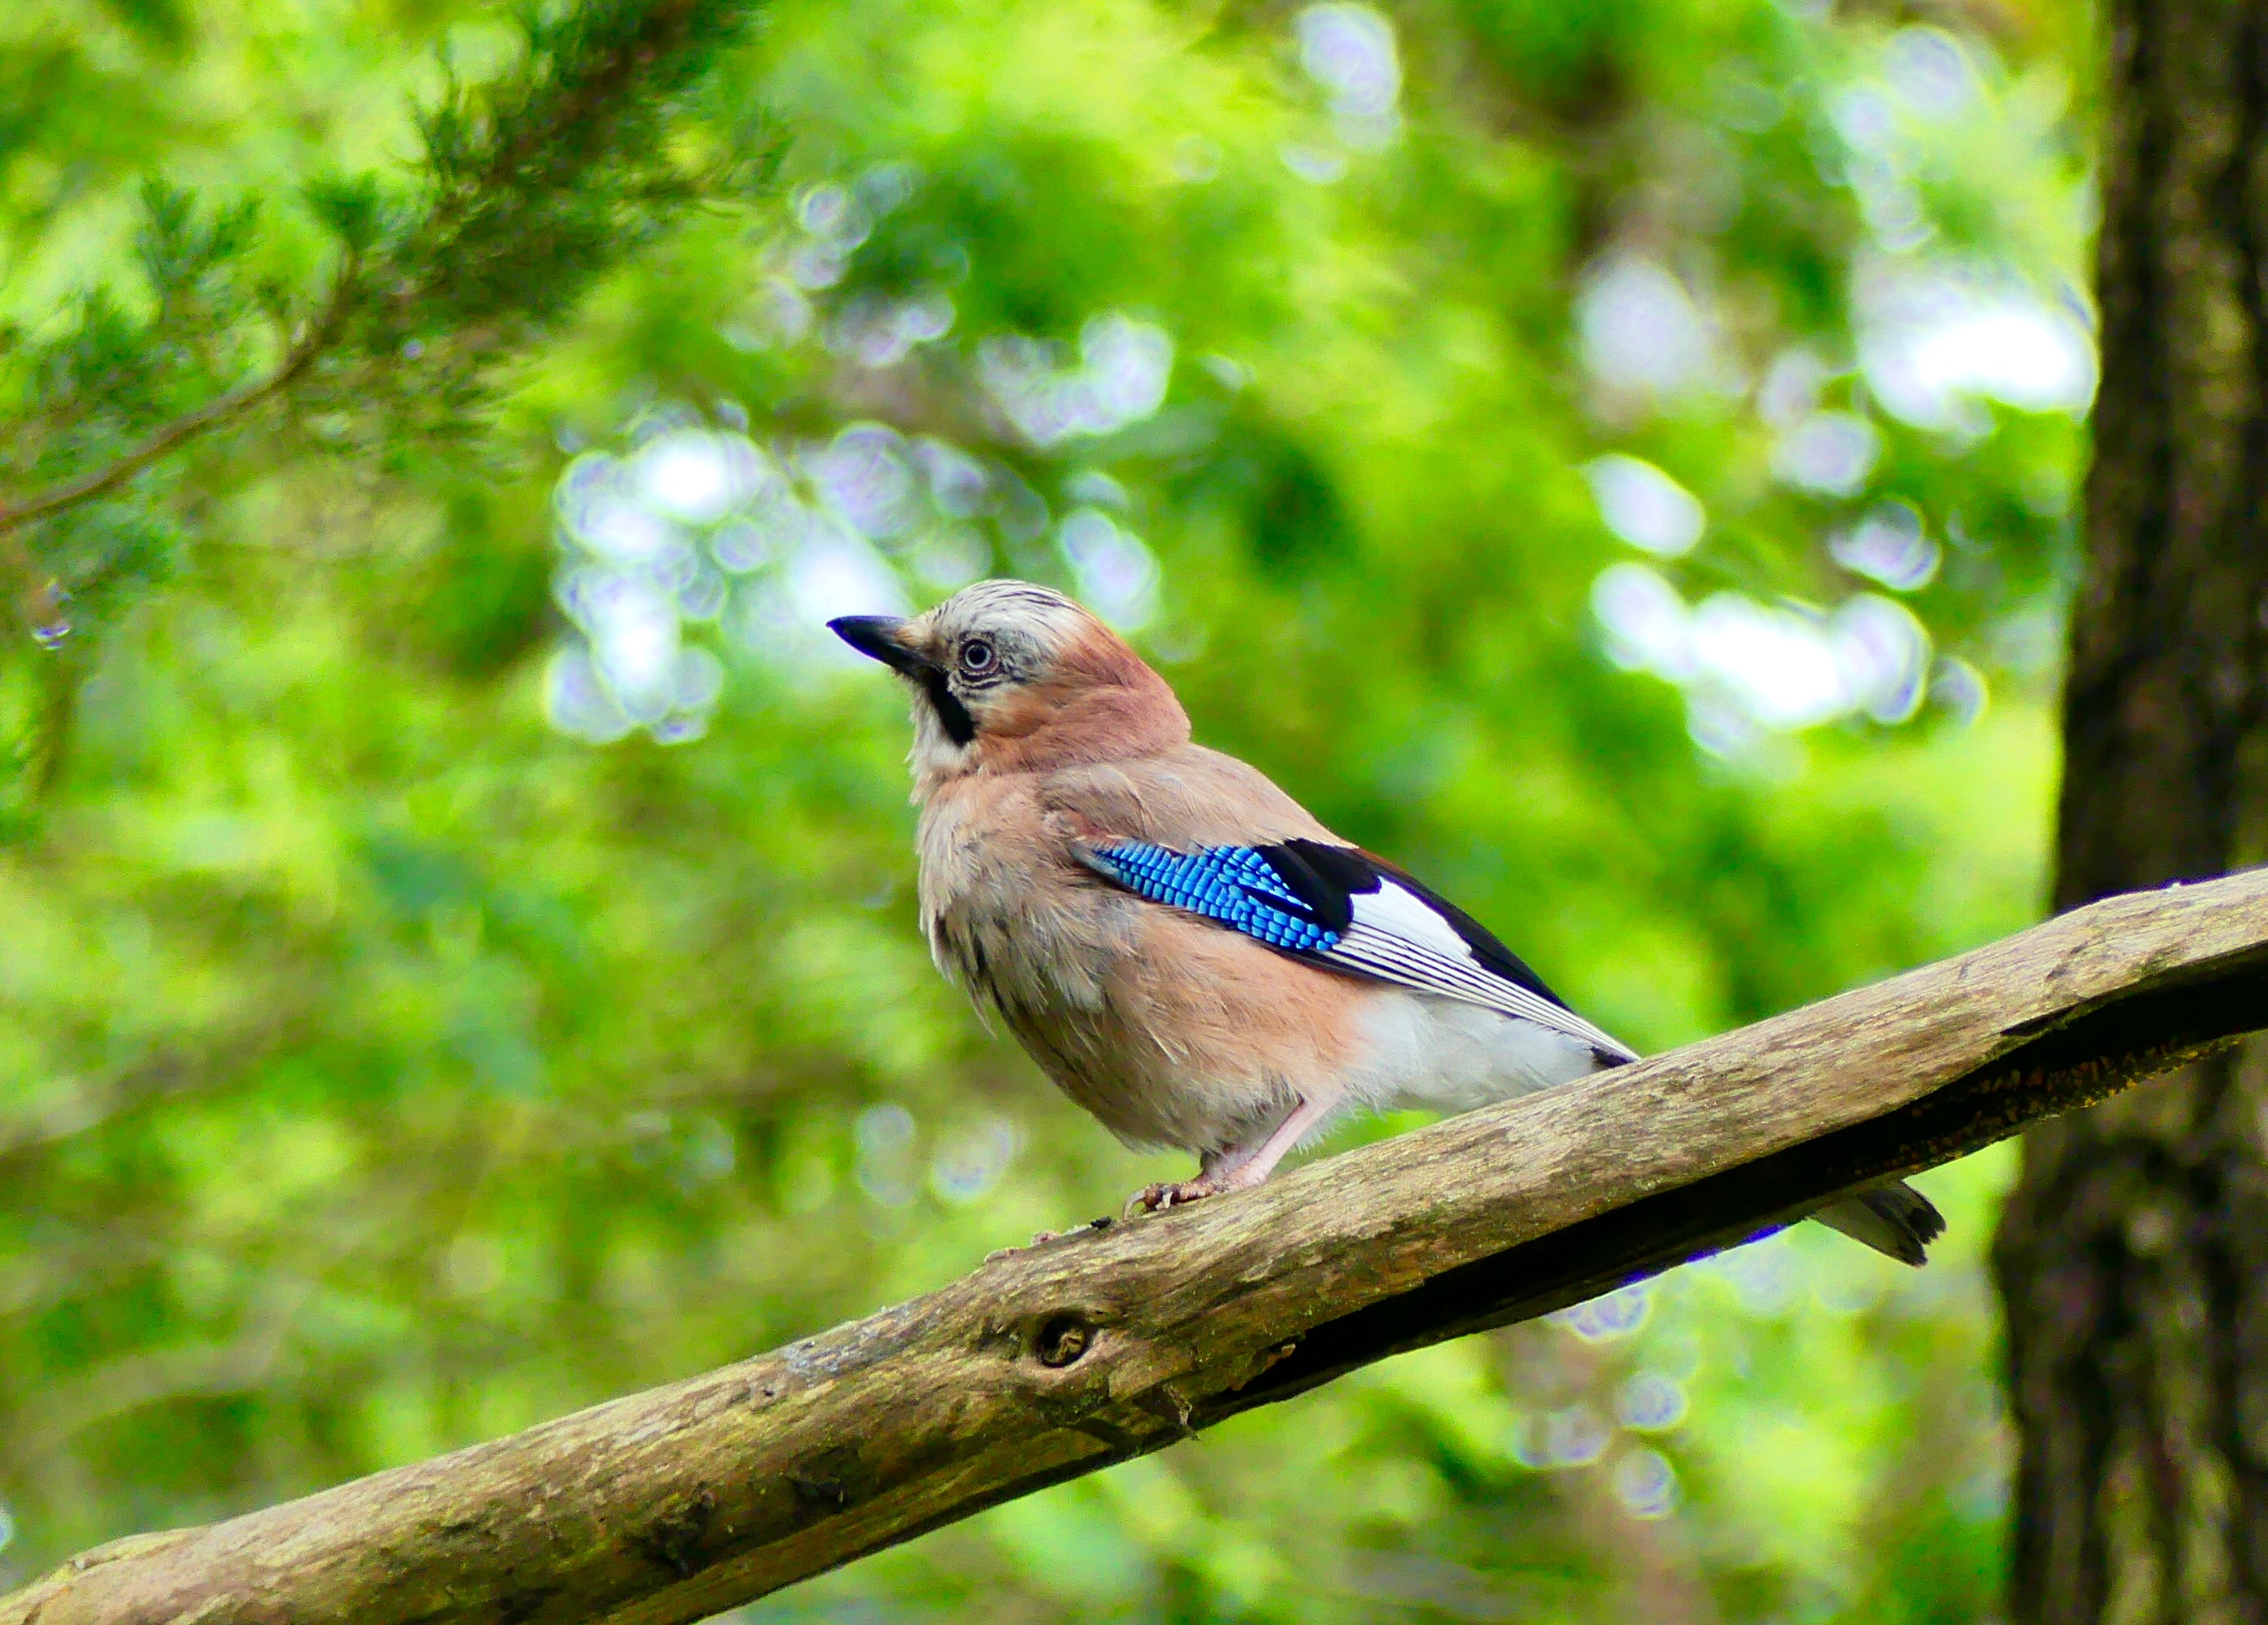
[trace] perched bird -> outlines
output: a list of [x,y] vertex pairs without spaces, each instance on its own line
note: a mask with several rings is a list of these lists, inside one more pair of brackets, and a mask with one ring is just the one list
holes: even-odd
[[[1458,1112],[1636,1060],[1636,1052],[1573,1012],[1484,927],[1397,867],[1340,839],[1252,766],[1191,742],[1190,722],[1169,686],[1108,628],[1062,593],[1015,580],[976,583],[920,617],[848,616],[828,623],[850,646],[889,666],[912,687],[920,915],[937,964],[1014,1034],[1054,1083],[1127,1143],[1186,1148],[1199,1158],[1195,1178],[1146,1188],[1134,1201],[1156,1209],[1261,1184],[1285,1155],[1343,1111],[1421,1107]],[[1927,1199],[1902,1183],[1885,1183],[1821,1211],[1823,1222],[1891,1256],[1918,1265],[1944,1222]]]

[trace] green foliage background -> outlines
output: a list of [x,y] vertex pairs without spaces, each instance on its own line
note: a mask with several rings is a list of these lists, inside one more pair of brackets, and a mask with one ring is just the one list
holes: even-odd
[[[283,386],[99,493],[0,533],[11,615],[0,677],[9,757],[0,864],[0,1582],[123,1532],[219,1516],[741,1356],[938,1283],[1035,1229],[1104,1211],[1177,1162],[1116,1147],[941,985],[915,930],[901,697],[814,632],[823,614],[927,600],[981,569],[1101,595],[1182,690],[1204,739],[1257,761],[1343,834],[1399,858],[1499,930],[1577,1006],[1647,1049],[1730,1026],[2016,929],[2036,915],[2054,773],[2053,676],[2082,429],[2074,412],[1979,384],[1931,419],[1858,368],[1885,279],[1939,267],[2049,312],[2084,305],[2086,15],[2043,4],[1909,10],[1760,0],[1412,0],[1381,11],[1109,0],[589,4],[521,25],[472,0],[21,0],[0,24],[0,510],[93,474],[225,390]],[[1912,1275],[1826,1233],[1779,1236],[1569,1315],[1395,1362],[1172,1452],[1014,1504],[746,1611],[747,1619],[1964,1621],[1994,1616],[2007,1452],[1982,1254],[2009,1160],[1994,1152],[1925,1179],[1954,1224],[1935,1263]],[[1912,695],[1800,717],[1617,642],[1608,588],[1640,566],[1749,640],[1820,638],[1861,594],[1939,651]],[[1706,507],[1698,548],[1653,559],[1611,533],[1584,471],[1607,452],[1645,459]],[[1832,544],[1881,513],[1914,519],[1940,567],[1894,591]],[[1668,287],[1686,326],[1616,363],[1614,289]],[[1830,489],[1789,448],[1823,414],[1874,450]],[[639,72],[609,77],[622,37],[666,12],[674,32]],[[1368,42],[1371,80],[1333,78],[1330,40]],[[1120,397],[1045,416],[1121,362]]]

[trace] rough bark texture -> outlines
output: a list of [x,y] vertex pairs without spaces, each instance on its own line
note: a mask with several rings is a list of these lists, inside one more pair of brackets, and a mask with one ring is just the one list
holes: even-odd
[[1386,1355],[1539,1313],[1787,1220],[1863,1183],[1935,1163],[2216,1048],[2268,1020],[2268,870],[2197,887],[2112,900],[1990,947],[1679,1051],[1317,1163],[1259,1189],[1011,1254],[938,1291],[766,1356],[494,1442],[209,1527],[141,1537],[91,1553],[0,1604],[0,1625],[291,1625],[691,1621],[1041,1486],[1152,1451],[1237,1412],[1292,1396]]
[[[2106,85],[2099,277],[2103,366],[2066,711],[2057,906],[2067,908],[2118,891],[2218,874],[2260,858],[2268,800],[2268,5],[2214,0],[2113,0]],[[2268,1046],[2256,1040],[2090,1113],[2034,1129],[1995,1254],[2008,1326],[2011,1393],[2021,1439],[2011,1613],[2023,1625],[2268,1621]]]

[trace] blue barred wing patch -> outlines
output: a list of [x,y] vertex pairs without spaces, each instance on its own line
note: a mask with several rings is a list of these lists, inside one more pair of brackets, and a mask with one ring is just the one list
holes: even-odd
[[1294,893],[1261,852],[1250,847],[1215,846],[1185,853],[1144,842],[1119,842],[1091,849],[1095,865],[1121,885],[1142,897],[1210,918],[1279,950],[1295,953],[1325,953],[1337,943],[1342,934],[1319,922],[1313,908]]
[[1082,849],[1081,861],[1142,898],[1201,915],[1285,953],[1332,970],[1489,1008],[1589,1044],[1602,1062],[1634,1060],[1636,1052],[1567,1009],[1530,970],[1476,922],[1397,869],[1356,849],[1301,838],[1261,846],[1213,846],[1186,853],[1144,842],[1117,841]]

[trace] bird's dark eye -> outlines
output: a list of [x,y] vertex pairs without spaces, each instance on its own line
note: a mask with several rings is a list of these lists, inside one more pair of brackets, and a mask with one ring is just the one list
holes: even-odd
[[998,663],[997,654],[992,645],[982,640],[972,640],[962,644],[960,652],[960,664],[963,673],[973,676],[981,675],[992,670]]

